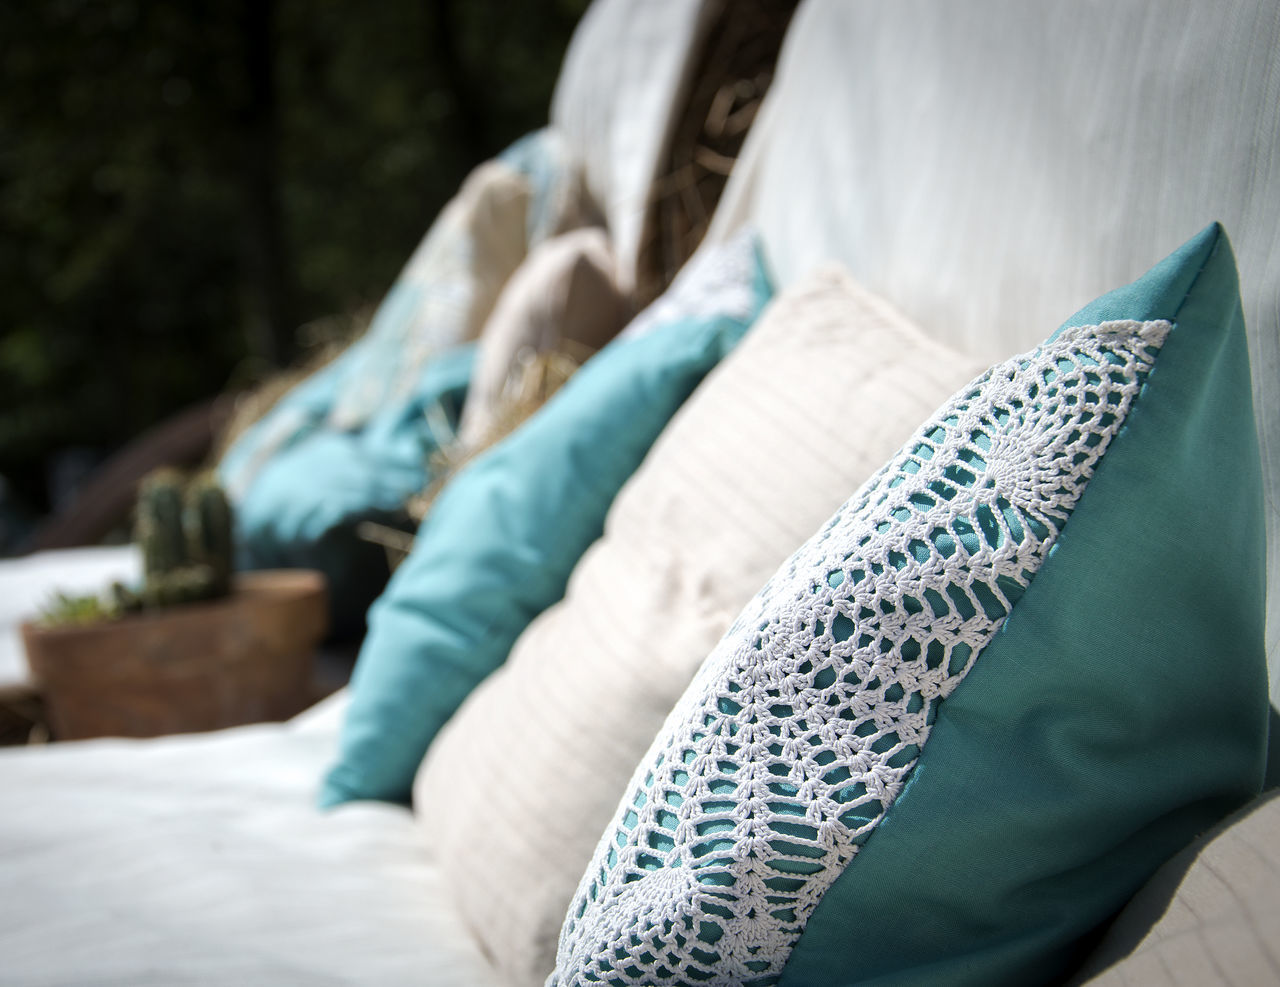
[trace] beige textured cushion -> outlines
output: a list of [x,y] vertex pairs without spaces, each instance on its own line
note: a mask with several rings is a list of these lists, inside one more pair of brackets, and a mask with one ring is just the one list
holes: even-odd
[[462,911],[500,970],[514,984],[541,984],[553,968],[558,934],[572,894],[639,759],[699,665],[762,582],[880,465],[943,400],[983,369],[978,363],[925,338],[893,310],[854,286],[841,272],[826,269],[778,298],[739,346],[686,403],[612,506],[603,536],[578,563],[563,601],[537,619],[517,642],[506,664],[475,692],[432,746],[418,776],[414,800],[427,838],[438,853]]
[[1155,987],[1227,985],[1246,987],[1280,982],[1280,793],[1272,792],[1171,860],[1153,877],[1118,918],[1087,968],[1092,969],[1129,954],[1088,983],[1100,987]]
[[479,352],[459,430],[463,444],[475,444],[488,431],[508,381],[524,353],[544,354],[571,342],[595,351],[609,341],[624,324],[628,307],[613,278],[614,259],[606,233],[601,228],[585,228],[551,238],[533,249],[502,290],[481,334]]

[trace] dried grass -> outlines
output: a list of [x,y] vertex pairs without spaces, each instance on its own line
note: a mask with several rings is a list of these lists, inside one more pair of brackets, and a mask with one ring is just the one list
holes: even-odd
[[339,357],[366,332],[372,317],[372,309],[363,309],[355,313],[335,315],[316,320],[301,327],[298,334],[306,355],[292,367],[271,373],[237,394],[230,417],[214,444],[210,457],[210,466],[219,462],[234,443],[253,425],[264,417],[295,386]]
[[[510,378],[495,410],[492,424],[475,444],[465,445],[458,441],[446,442],[430,457],[429,467],[434,479],[427,489],[410,499],[405,510],[413,522],[420,524],[445,486],[468,464],[516,430],[554,395],[591,355],[590,349],[566,342],[563,348],[545,353],[526,351]],[[413,547],[414,535],[397,528],[374,522],[365,522],[357,527],[357,535],[367,541],[380,545],[386,552],[389,566],[393,571]],[[432,430],[441,435],[442,424],[433,423]]]
[[459,442],[445,443],[430,459],[431,472],[435,478],[426,491],[411,500],[408,505],[409,514],[416,521],[422,521],[444,485],[471,461],[512,433],[547,402],[592,354],[586,347],[566,342],[558,349],[542,353],[527,351],[521,355],[517,367],[512,373],[495,409],[491,425],[476,443],[465,445]]

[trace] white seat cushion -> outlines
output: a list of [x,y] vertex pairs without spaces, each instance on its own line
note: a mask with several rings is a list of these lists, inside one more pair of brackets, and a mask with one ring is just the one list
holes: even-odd
[[246,983],[486,985],[495,979],[442,892],[439,872],[405,809],[367,802],[322,815],[314,806],[315,788],[332,748],[344,696],[290,723],[144,741],[105,740],[0,751],[0,973],[0,980],[27,985]]

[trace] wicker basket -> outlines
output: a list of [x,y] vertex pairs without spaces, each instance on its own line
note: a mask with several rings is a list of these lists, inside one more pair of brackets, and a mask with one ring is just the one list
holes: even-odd
[[241,574],[227,599],[133,616],[92,626],[51,628],[29,623],[21,628],[32,676],[44,695],[53,737],[64,740],[103,736],[147,737],[170,733],[201,731],[260,721],[284,719],[300,711],[308,702],[313,651],[327,630],[327,592],[323,574],[308,570],[276,570]]

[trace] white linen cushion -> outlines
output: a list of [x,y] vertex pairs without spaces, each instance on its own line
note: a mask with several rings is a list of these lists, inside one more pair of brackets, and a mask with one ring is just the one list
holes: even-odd
[[837,269],[823,270],[779,298],[737,349],[689,400],[620,495],[607,518],[605,533],[574,570],[565,600],[536,620],[517,642],[507,663],[478,689],[437,739],[418,774],[414,797],[428,845],[438,854],[453,894],[497,966],[512,984],[540,984],[554,967],[557,936],[572,894],[637,762],[697,668],[746,602],[792,550],[885,460],[933,408],[982,368],[974,361],[926,338],[890,308],[857,287]]
[[526,255],[528,218],[534,190],[529,179],[500,158],[481,164],[470,173],[457,194],[447,203],[407,263],[367,331],[347,356],[348,369],[328,419],[338,429],[355,429],[364,426],[378,409],[409,397],[429,359],[446,348],[477,337],[504,284]]

